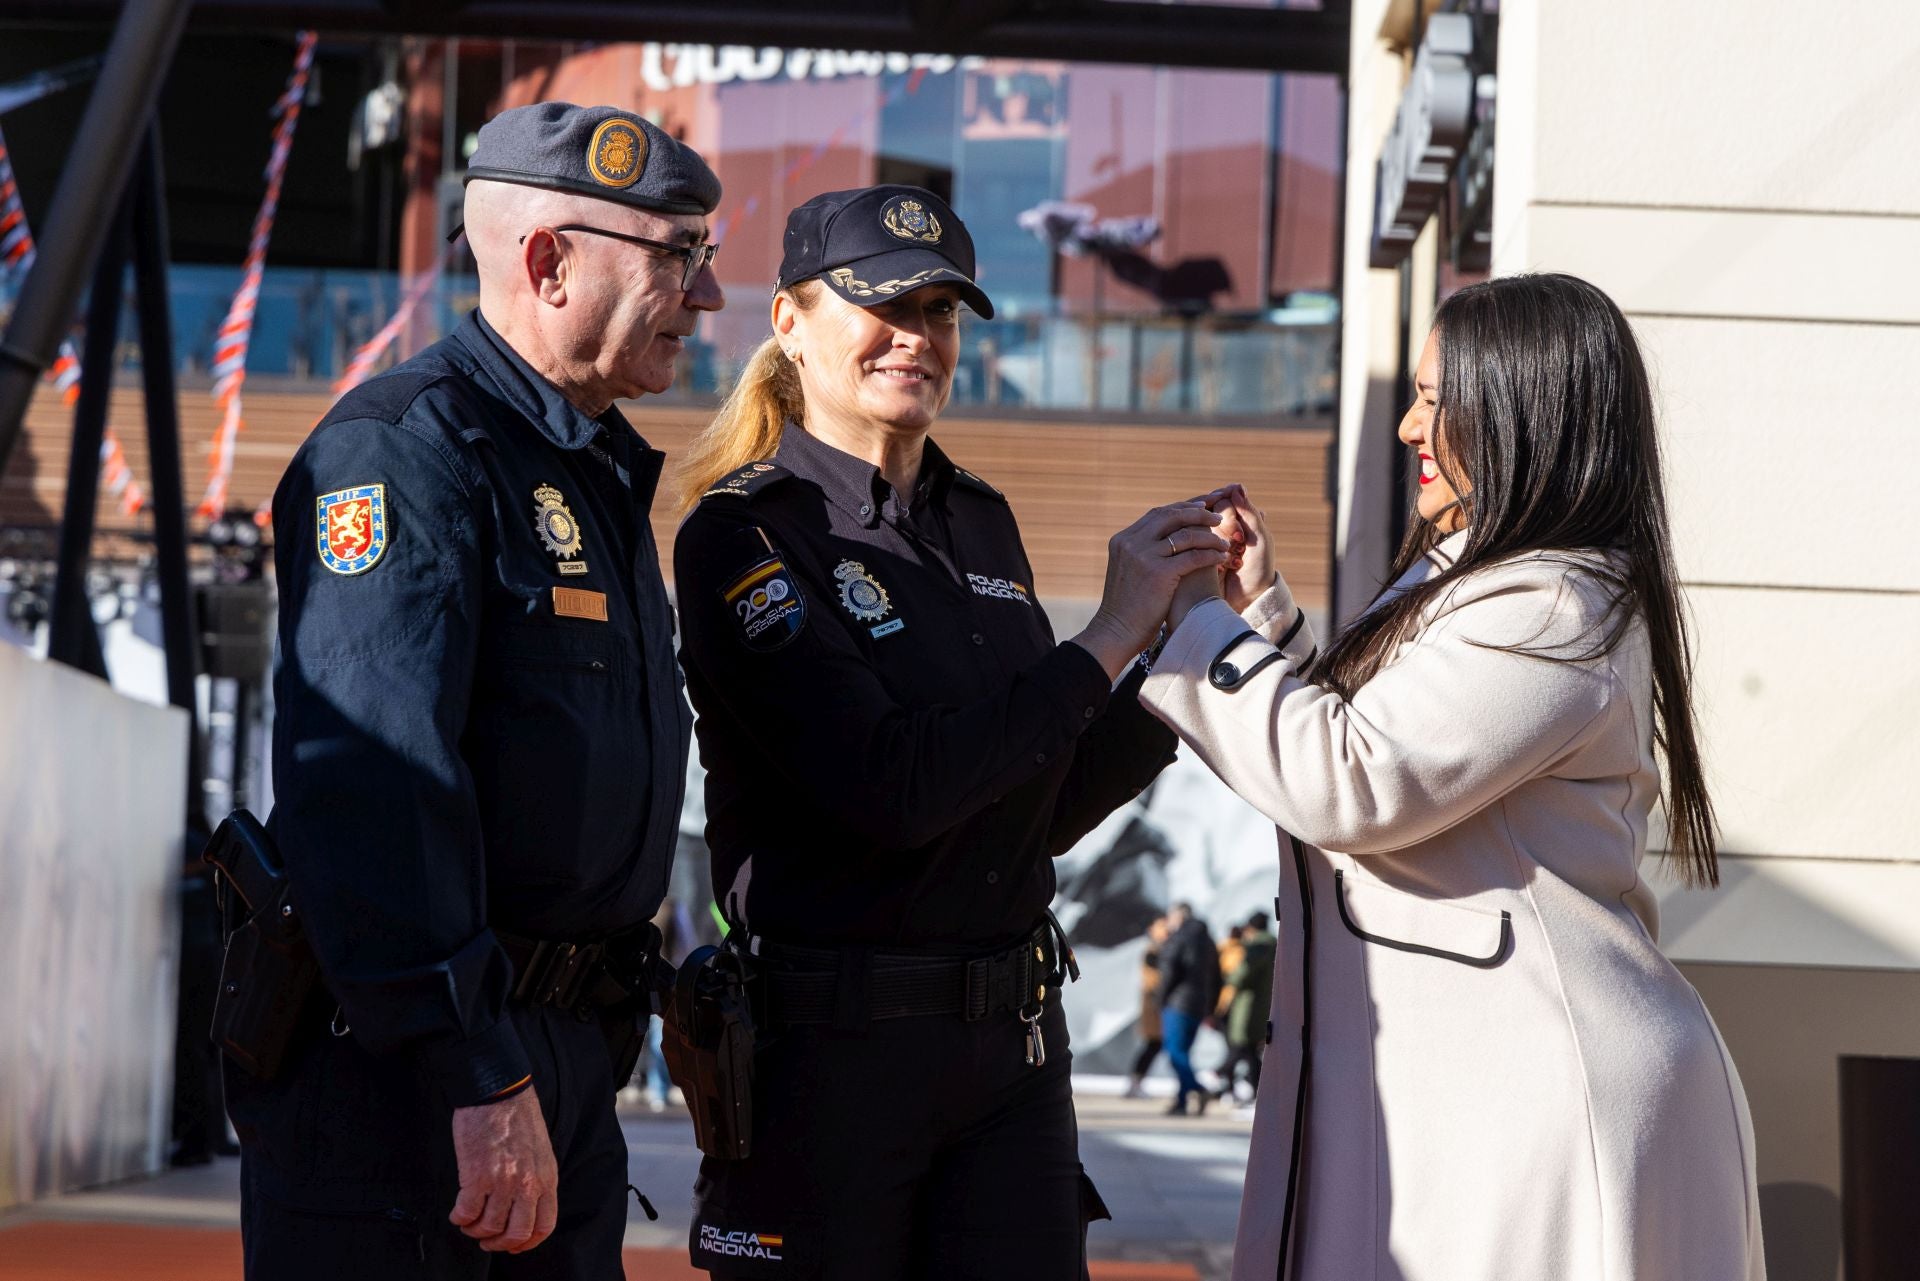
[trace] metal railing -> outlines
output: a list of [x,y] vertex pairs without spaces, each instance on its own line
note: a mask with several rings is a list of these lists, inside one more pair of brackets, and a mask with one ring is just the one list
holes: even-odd
[[[1021,413],[1090,413],[1182,418],[1313,416],[1332,412],[1337,386],[1337,324],[1324,309],[1307,312],[1183,317],[1153,315],[1029,316],[990,320],[968,317],[952,402],[955,408]],[[388,321],[406,291],[407,281],[393,273],[269,268],[263,281],[248,357],[249,377],[332,385],[360,347]],[[238,268],[176,265],[171,274],[171,306],[178,371],[188,381],[208,376],[214,339],[239,278]],[[446,333],[478,300],[477,282],[472,277],[447,277],[437,283],[415,312],[411,331],[384,356],[384,365]],[[736,378],[749,350],[724,349],[698,334],[692,337],[670,400],[702,402],[722,396]],[[128,370],[138,366],[138,344],[119,344],[117,357]],[[12,300],[0,292],[0,319]]]

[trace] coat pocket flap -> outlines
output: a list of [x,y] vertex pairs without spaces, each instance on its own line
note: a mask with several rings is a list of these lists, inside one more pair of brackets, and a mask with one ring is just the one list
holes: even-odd
[[1510,916],[1505,910],[1496,914],[1423,898],[1381,886],[1346,881],[1344,870],[1335,870],[1336,901],[1342,923],[1350,933],[1369,943],[1479,967],[1491,967],[1501,963],[1512,950],[1513,938]]

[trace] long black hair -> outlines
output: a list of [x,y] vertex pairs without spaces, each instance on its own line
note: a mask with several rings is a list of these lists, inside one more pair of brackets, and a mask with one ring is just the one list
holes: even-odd
[[[1670,855],[1689,885],[1717,885],[1716,825],[1696,737],[1690,696],[1691,648],[1674,565],[1649,375],[1628,322],[1609,297],[1588,282],[1560,273],[1504,277],[1461,289],[1444,302],[1436,315],[1440,372],[1433,455],[1444,477],[1461,499],[1469,536],[1453,566],[1364,614],[1336,638],[1314,667],[1314,680],[1348,697],[1378,671],[1430,604],[1467,574],[1512,555],[1545,551],[1617,553],[1613,558],[1582,558],[1580,567],[1612,589],[1612,602],[1584,659],[1607,653],[1620,643],[1637,617],[1645,624],[1652,658],[1656,744],[1664,757]],[[1435,523],[1415,518],[1395,558],[1388,581],[1396,581],[1443,536]]]

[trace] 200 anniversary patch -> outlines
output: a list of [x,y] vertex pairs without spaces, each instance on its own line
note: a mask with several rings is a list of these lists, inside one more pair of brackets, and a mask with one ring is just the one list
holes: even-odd
[[790,572],[780,558],[772,557],[749,568],[721,593],[734,619],[743,643],[752,651],[773,652],[792,642],[804,628],[806,612],[804,599]]

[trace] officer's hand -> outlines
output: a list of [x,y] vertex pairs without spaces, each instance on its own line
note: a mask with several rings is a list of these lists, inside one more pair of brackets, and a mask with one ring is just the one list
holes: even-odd
[[518,1253],[535,1248],[552,1233],[557,1219],[557,1166],[539,1101],[532,1087],[502,1101],[453,1109],[452,1132],[460,1186],[449,1220],[488,1251]]
[[1110,539],[1106,580],[1101,605],[1085,631],[1073,639],[1094,656],[1115,680],[1133,657],[1148,646],[1167,613],[1175,590],[1184,576],[1202,571],[1210,579],[1229,556],[1229,543],[1213,531],[1223,518],[1196,501],[1155,508]]

